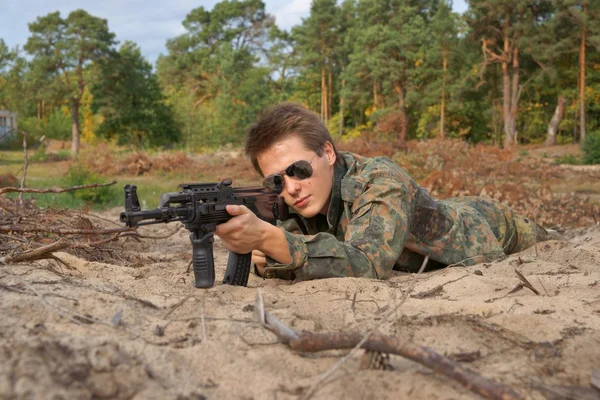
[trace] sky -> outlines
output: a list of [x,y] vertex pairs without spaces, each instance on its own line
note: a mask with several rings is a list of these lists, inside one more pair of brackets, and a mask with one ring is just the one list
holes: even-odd
[[[110,31],[116,34],[116,40],[120,43],[129,40],[136,42],[140,47],[143,54],[153,65],[160,53],[166,54],[165,41],[186,32],[181,23],[191,10],[200,6],[209,10],[220,0],[50,0],[0,0],[0,37],[10,49],[18,45],[22,48],[29,36],[28,23],[35,21],[38,16],[42,16],[58,10],[65,19],[72,10],[83,9],[94,16],[107,19]],[[264,0],[267,13],[275,16],[277,25],[282,29],[289,30],[293,26],[301,23],[303,18],[308,18],[311,0]],[[460,13],[465,11],[467,7],[465,0],[453,0],[453,10]]]

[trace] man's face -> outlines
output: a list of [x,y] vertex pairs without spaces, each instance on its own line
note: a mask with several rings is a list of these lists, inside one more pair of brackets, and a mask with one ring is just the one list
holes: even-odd
[[310,218],[320,213],[326,213],[328,208],[332,185],[336,156],[331,144],[327,142],[322,146],[321,155],[315,154],[315,151],[307,149],[301,139],[296,136],[290,136],[285,139],[276,143],[258,155],[257,159],[259,166],[265,177],[274,174],[280,174],[293,163],[300,160],[309,161],[313,171],[310,177],[302,180],[282,174],[284,182],[281,195],[289,206],[293,208],[296,212],[306,218]]

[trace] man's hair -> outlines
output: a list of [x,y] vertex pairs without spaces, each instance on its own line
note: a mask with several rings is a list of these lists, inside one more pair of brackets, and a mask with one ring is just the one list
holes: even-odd
[[328,140],[332,145],[336,154],[336,162],[340,161],[340,157],[337,153],[330,133],[320,117],[315,113],[301,105],[296,103],[284,102],[271,107],[262,112],[247,132],[245,147],[245,153],[250,157],[252,164],[257,172],[262,175],[257,159],[258,155],[280,141],[292,136],[298,136],[307,148],[316,152]]

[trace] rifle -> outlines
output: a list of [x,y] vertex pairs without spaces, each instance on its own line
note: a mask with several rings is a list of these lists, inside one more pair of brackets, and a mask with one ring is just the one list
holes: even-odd
[[[189,230],[193,251],[192,260],[196,288],[209,288],[214,285],[215,277],[213,250],[214,234],[217,225],[226,222],[233,217],[226,211],[226,205],[244,205],[263,220],[273,224],[278,220],[287,220],[288,210],[284,200],[275,192],[263,187],[231,187],[231,179],[216,183],[198,183],[180,184],[181,191],[161,194],[159,206],[155,209],[141,210],[137,194],[137,186],[128,184],[124,186],[125,198],[125,212],[120,213],[120,221],[131,227],[179,221]],[[251,265],[251,253],[239,254],[230,251],[223,283],[246,287]]]

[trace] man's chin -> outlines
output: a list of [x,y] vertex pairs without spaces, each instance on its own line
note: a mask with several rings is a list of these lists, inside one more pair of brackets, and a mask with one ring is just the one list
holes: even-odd
[[296,213],[300,215],[305,218],[311,218],[317,215],[318,213],[318,211],[314,211],[313,208],[314,207],[310,207],[299,209],[292,207]]

